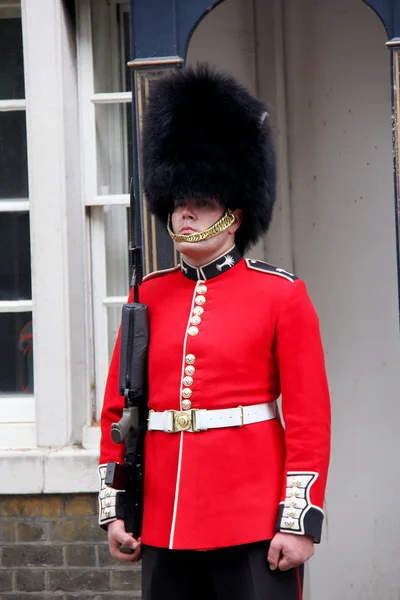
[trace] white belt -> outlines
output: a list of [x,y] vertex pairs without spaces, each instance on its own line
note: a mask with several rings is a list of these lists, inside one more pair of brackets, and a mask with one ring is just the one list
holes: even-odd
[[195,432],[205,431],[209,429],[229,427],[241,427],[248,424],[274,419],[277,415],[276,401],[267,403],[245,406],[239,406],[235,408],[215,410],[199,409],[194,409],[183,411],[168,410],[163,412],[156,412],[150,409],[148,419],[148,430],[154,430],[174,433],[182,431]]

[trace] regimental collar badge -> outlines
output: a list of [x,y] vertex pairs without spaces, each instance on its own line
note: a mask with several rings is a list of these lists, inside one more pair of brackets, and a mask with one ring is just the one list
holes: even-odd
[[224,254],[213,261],[200,267],[194,267],[182,259],[181,264],[182,273],[188,278],[195,281],[200,280],[206,280],[211,279],[228,271],[238,263],[242,259],[242,255],[236,246],[234,246]]
[[223,262],[219,264],[217,262],[216,267],[216,269],[221,272],[222,272],[225,267],[231,268],[231,267],[235,265],[235,261],[233,257],[229,254],[225,256]]

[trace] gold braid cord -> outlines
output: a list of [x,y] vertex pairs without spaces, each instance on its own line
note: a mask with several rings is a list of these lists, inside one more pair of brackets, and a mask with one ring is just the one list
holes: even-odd
[[235,216],[229,209],[216,223],[215,223],[210,227],[200,232],[191,234],[175,234],[172,230],[171,215],[169,215],[167,226],[167,229],[170,236],[175,242],[196,242],[208,240],[222,232],[231,226],[235,221]]

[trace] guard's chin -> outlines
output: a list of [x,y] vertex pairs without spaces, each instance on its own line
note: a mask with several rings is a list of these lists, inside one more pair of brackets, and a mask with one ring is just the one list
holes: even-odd
[[180,253],[186,255],[195,255],[199,253],[203,253],[210,245],[210,240],[204,240],[196,242],[174,242],[176,250]]

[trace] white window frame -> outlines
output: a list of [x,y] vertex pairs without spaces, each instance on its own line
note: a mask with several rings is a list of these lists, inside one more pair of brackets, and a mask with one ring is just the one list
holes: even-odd
[[[15,447],[34,446],[36,442],[35,417],[35,400],[33,394],[16,394],[4,394],[0,395],[0,447]],[[9,199],[0,199],[0,213],[29,212],[30,208],[29,198]],[[11,313],[32,312],[32,299],[27,299],[13,301],[0,301],[0,313]],[[26,98],[22,99],[6,99],[0,100],[0,112],[10,112],[21,111],[26,112]],[[0,2],[0,9],[10,12],[10,16],[21,18],[19,2]]]
[[[129,194],[98,193],[95,116],[96,105],[131,102],[131,93],[95,93],[93,65],[90,0],[77,0],[76,7],[78,45],[76,58],[62,0],[21,0],[24,52],[30,201],[23,199],[20,203],[20,210],[30,207],[32,281],[32,304],[16,304],[15,309],[32,308],[34,321],[35,435],[29,444],[16,441],[7,449],[0,449],[0,479],[6,482],[4,493],[49,493],[98,491],[97,468],[99,449],[99,426],[92,418],[99,414],[108,367],[107,306],[122,306],[127,297],[106,297],[104,210],[105,206],[129,206]],[[116,153],[121,146],[117,128],[111,124],[110,130],[117,130],[117,137],[109,139]],[[128,3],[108,0],[109,10],[115,10],[115,5]],[[13,412],[22,411],[15,402]],[[96,339],[96,354],[92,353]]]
[[[91,422],[92,357],[88,289],[89,285],[85,212],[81,195],[81,167],[79,158],[78,93],[76,81],[77,69],[75,50],[75,33],[69,24],[67,12],[61,0],[21,0],[26,101],[32,281],[32,309],[34,322],[35,436],[27,442],[16,438],[14,424],[9,424],[11,442],[9,448],[0,450],[0,478],[3,482],[2,493],[47,493],[96,491],[98,487],[97,475],[98,447],[82,448],[82,429]],[[17,414],[25,410],[16,402],[12,410]],[[18,208],[26,211],[28,200],[24,199]],[[6,3],[11,6],[18,6],[18,2]],[[23,306],[15,303],[15,311]]]
[[[95,93],[95,81],[93,61],[93,39],[91,9],[91,0],[81,0],[78,5],[78,17],[79,35],[81,42],[78,58],[79,89],[82,141],[82,162],[85,178],[83,194],[85,207],[90,211],[90,226],[92,293],[96,398],[93,417],[97,422],[101,411],[106,380],[110,359],[108,348],[109,344],[108,323],[108,307],[121,307],[126,301],[126,296],[107,296],[106,267],[106,243],[104,209],[108,206],[129,207],[129,194],[99,193],[96,133],[96,107],[100,105],[124,104],[132,102],[132,92],[103,92]],[[124,11],[128,10],[128,3],[114,0],[107,5],[103,4],[102,9],[108,11],[107,27],[111,30],[111,60],[113,64],[114,81],[110,82],[113,88],[122,87],[124,82],[115,79],[121,57],[117,45],[118,27],[115,8],[118,3]],[[110,116],[109,131],[109,151],[115,161],[125,161],[126,188],[128,184],[127,154],[123,152],[126,145],[126,122],[123,127]],[[86,430],[83,443],[88,446],[96,443],[99,437],[99,428],[95,425]],[[97,35],[102,35],[102,31],[96,30]],[[100,3],[95,10],[101,10]]]

